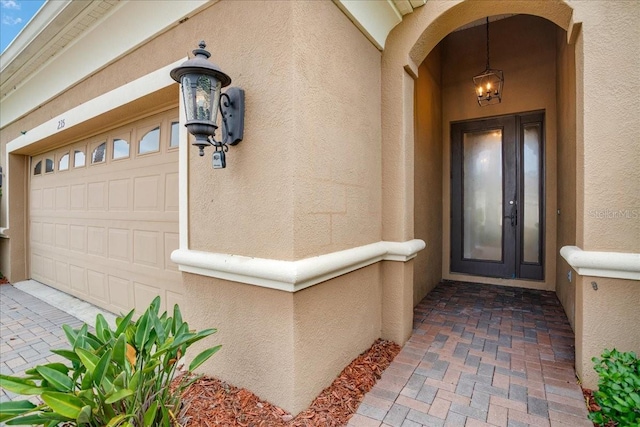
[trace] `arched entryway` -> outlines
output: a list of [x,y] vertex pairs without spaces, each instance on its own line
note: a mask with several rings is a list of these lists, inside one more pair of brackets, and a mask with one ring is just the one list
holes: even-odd
[[[401,241],[416,237],[426,241],[427,247],[414,261],[414,270],[399,272],[396,281],[413,294],[413,304],[417,303],[442,279],[474,281],[556,291],[573,325],[574,290],[571,285],[557,280],[567,269],[557,267],[559,247],[577,242],[579,233],[576,223],[576,204],[583,193],[577,187],[576,154],[580,140],[576,137],[577,89],[581,83],[576,66],[576,39],[580,28],[572,22],[572,9],[563,2],[506,2],[461,2],[457,4],[430,2],[409,16],[391,32],[387,40],[382,62],[383,160],[383,239]],[[541,113],[544,120],[541,200],[544,204],[540,219],[544,239],[541,243],[541,277],[533,280],[522,277],[514,280],[451,271],[451,123],[494,117],[519,117],[532,112]],[[492,67],[504,69],[505,82],[503,103],[481,108],[476,101],[471,77],[481,71],[485,64],[485,27],[481,24],[487,16],[492,17]],[[401,309],[410,313],[412,308],[407,305]]]

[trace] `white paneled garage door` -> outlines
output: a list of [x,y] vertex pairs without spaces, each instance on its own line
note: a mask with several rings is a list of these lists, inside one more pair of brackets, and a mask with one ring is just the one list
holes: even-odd
[[142,311],[156,295],[161,295],[164,306],[171,307],[181,299],[182,285],[180,273],[170,259],[171,252],[178,247],[178,112],[173,110],[31,158],[30,178],[30,266],[32,278],[116,313],[126,312],[132,308]]

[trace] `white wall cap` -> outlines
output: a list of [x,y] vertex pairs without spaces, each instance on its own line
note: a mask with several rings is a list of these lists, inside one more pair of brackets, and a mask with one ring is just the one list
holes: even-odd
[[611,252],[597,251],[585,251],[576,246],[565,246],[560,249],[560,254],[577,273],[584,276],[588,276],[640,280],[640,254],[636,253]]
[[170,259],[178,265],[181,271],[290,292],[295,292],[383,260],[407,262],[426,246],[424,241],[416,239],[405,242],[388,242],[384,241],[345,250],[294,261],[257,258],[184,249],[174,250]]

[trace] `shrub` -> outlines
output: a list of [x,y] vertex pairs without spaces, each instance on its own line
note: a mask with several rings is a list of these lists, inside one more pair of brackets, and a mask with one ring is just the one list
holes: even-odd
[[591,420],[599,424],[604,424],[610,421],[616,422],[621,426],[638,426],[640,422],[640,360],[634,352],[621,353],[615,349],[611,350],[605,349],[600,358],[592,358],[595,370],[599,375],[598,390],[594,392],[594,399],[601,408],[599,412],[590,413]]
[[133,322],[133,310],[123,317],[117,317],[115,330],[111,329],[102,315],[96,317],[95,334],[90,332],[86,324],[75,330],[64,324],[63,328],[71,348],[51,350],[65,359],[65,363],[50,363],[27,370],[24,377],[0,375],[0,385],[7,390],[23,395],[38,395],[43,403],[36,405],[27,400],[0,403],[0,422],[4,421],[8,425],[69,425],[122,427],[171,426],[178,425],[182,391],[197,379],[189,374],[219,350],[220,346],[209,348],[195,357],[189,366],[187,374],[178,370],[179,361],[190,345],[216,332],[216,329],[206,329],[196,333],[184,322],[178,305],[174,305],[173,318],[165,312],[159,316],[160,299],[156,298],[138,320]]

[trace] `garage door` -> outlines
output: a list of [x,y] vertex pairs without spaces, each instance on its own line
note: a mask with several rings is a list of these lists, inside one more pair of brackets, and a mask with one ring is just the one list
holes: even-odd
[[116,313],[126,312],[132,308],[142,311],[156,295],[161,295],[164,307],[171,307],[182,298],[181,277],[176,265],[170,261],[170,254],[178,245],[178,112],[172,110],[55,150],[32,157],[30,179],[30,268],[32,278]]

